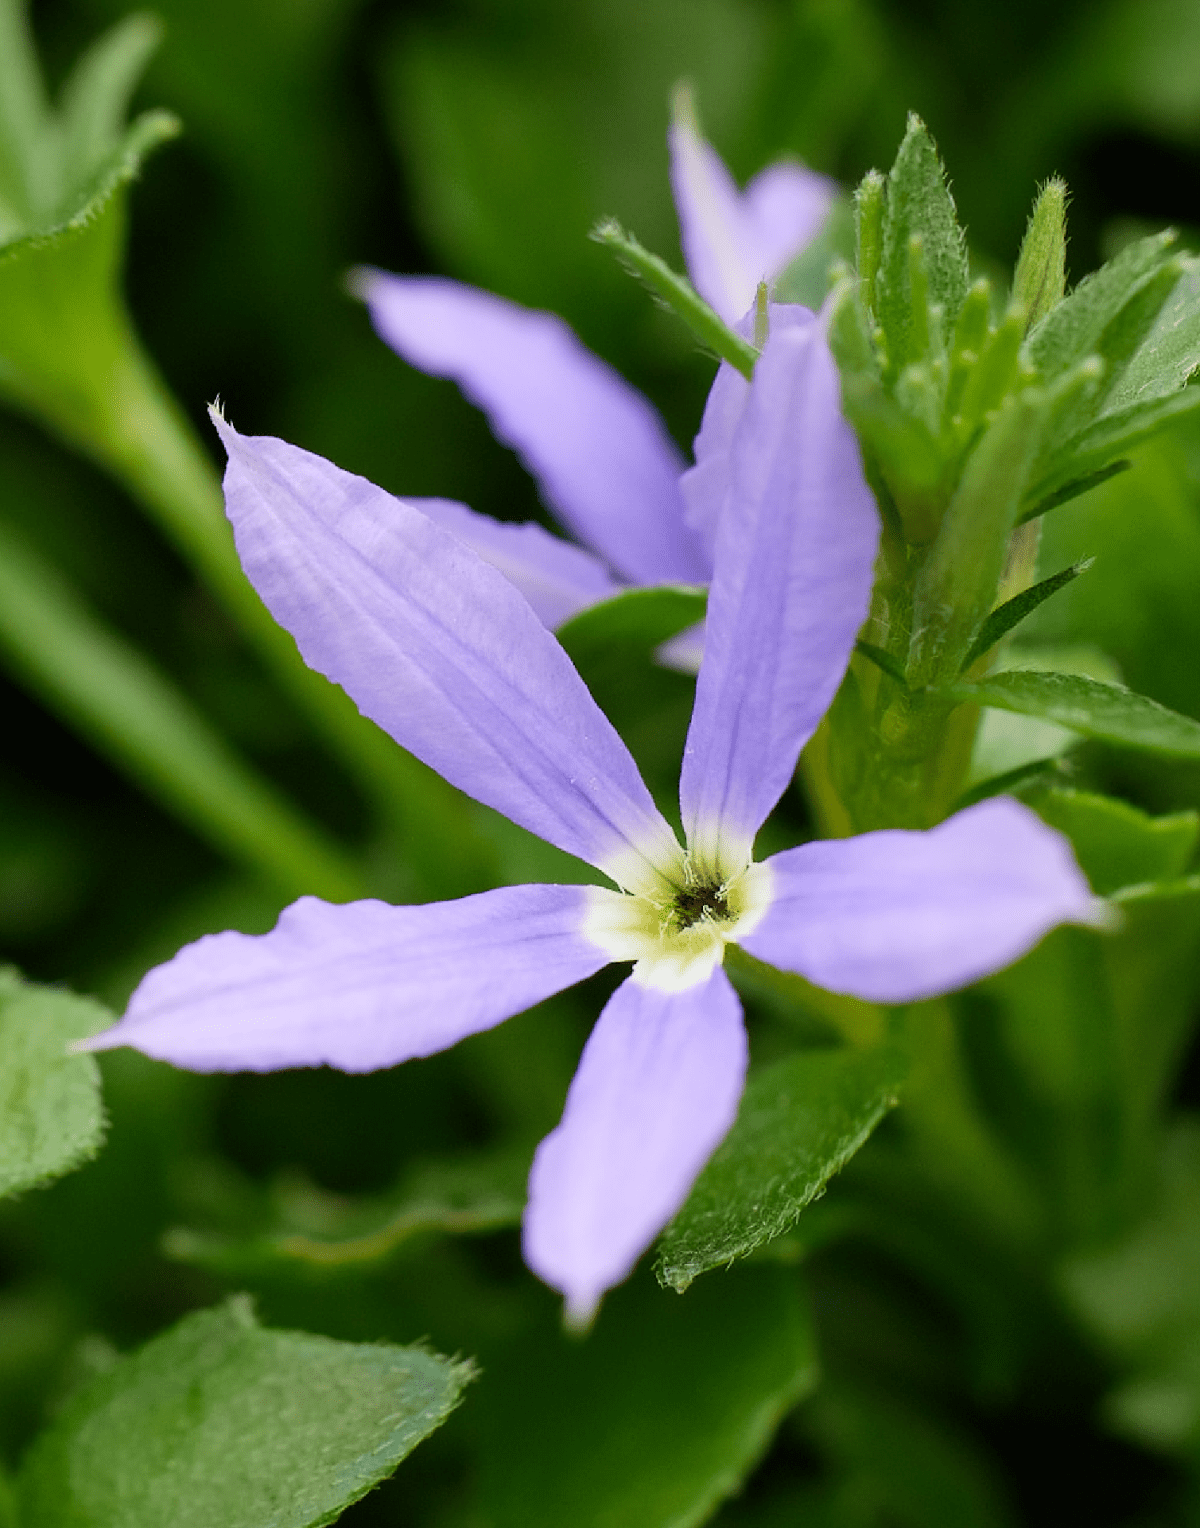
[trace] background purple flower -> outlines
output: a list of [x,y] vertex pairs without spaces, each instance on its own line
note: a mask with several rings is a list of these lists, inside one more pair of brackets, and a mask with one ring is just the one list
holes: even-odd
[[[685,463],[652,403],[586,348],[562,320],[448,279],[360,270],[353,280],[381,337],[404,359],[434,376],[451,378],[486,415],[497,438],[514,449],[537,481],[543,500],[581,545],[565,556],[561,541],[535,524],[503,525],[446,500],[419,501],[422,508],[509,576],[551,628],[627,583],[703,583],[711,577],[711,544],[693,522],[679,484]],[[672,179],[685,255],[695,286],[731,325],[750,309],[759,280],[772,278],[817,233],[834,197],[834,183],[797,165],[773,165],[740,192],[714,149],[700,137],[690,112],[679,116],[670,133]]]

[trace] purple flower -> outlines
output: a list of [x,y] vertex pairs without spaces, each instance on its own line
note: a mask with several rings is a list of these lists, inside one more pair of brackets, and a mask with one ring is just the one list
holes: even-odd
[[[452,378],[487,415],[496,437],[515,449],[538,483],[543,499],[580,545],[572,547],[535,525],[499,523],[448,500],[422,501],[421,508],[511,578],[551,629],[626,584],[705,583],[711,575],[711,540],[692,521],[681,479],[686,464],[650,401],[583,346],[563,320],[444,278],[396,276],[363,269],[354,278],[380,336],[408,362],[435,376]],[[819,229],[833,200],[834,183],[797,165],[778,164],[760,173],[741,194],[715,151],[699,135],[689,111],[680,111],[670,134],[672,177],[687,262],[697,288],[731,325],[752,307],[758,281],[773,277]],[[695,643],[678,649],[684,660]]]
[[274,616],[293,633],[308,664],[343,685],[369,717],[458,787],[603,872],[618,888],[527,884],[419,907],[300,899],[264,937],[230,932],[203,938],[145,977],[121,1022],[89,1047],[128,1045],[199,1071],[324,1064],[364,1071],[443,1049],[587,977],[611,961],[634,963],[587,1042],[559,1125],[538,1148],[531,1175],[523,1241],[530,1268],[565,1295],[569,1316],[583,1322],[676,1210],[736,1115],[748,1056],[739,1000],[721,966],[726,942],[834,990],[888,1003],[916,1000],[957,987],[1013,960],[1061,920],[1088,920],[1093,901],[1063,839],[1013,800],[989,800],[924,833],[893,831],[802,845],[755,864],[752,845],[840,682],[870,595],[879,524],[852,433],[840,414],[838,376],[819,324],[778,328],[718,436],[725,442],[715,556],[706,646],[683,763],[679,798],[686,850],[656,807],[629,753],[553,637],[508,580],[412,505],[280,440],[243,437],[217,418],[229,455],[225,495],[243,566]]

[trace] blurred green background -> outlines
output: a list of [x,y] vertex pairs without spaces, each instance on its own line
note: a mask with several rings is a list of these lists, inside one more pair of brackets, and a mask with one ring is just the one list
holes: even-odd
[[[342,282],[352,264],[446,273],[568,317],[584,340],[651,395],[686,448],[714,368],[585,235],[598,216],[611,213],[678,265],[665,144],[669,89],[682,76],[694,81],[706,131],[739,178],[788,153],[852,186],[867,168],[889,166],[911,108],[937,137],[980,270],[1011,265],[1036,185],[1057,171],[1071,186],[1069,276],[1076,281],[1135,232],[1168,224],[1200,231],[1200,0],[1009,0],[439,0],[164,0],[165,39],[135,99],[179,114],[184,136],[153,154],[132,192],[126,294],[145,344],[218,461],[203,409],[217,394],[240,430],[284,436],[400,493],[454,497],[501,518],[541,515],[532,483],[453,387],[411,371],[378,342]],[[197,1079],[120,1054],[105,1062],[113,1138],[97,1164],[0,1216],[0,1444],[11,1456],[59,1390],[87,1331],[130,1344],[226,1287],[221,1273],[161,1256],[160,1235],[177,1222],[257,1225],[275,1173],[346,1193],[384,1190],[416,1158],[484,1143],[527,1145],[554,1122],[603,979],[444,1057],[382,1075]],[[929,1294],[905,1260],[859,1249],[816,1264],[822,1335],[869,1391],[832,1389],[786,1431],[729,1524],[1186,1523],[1197,1502],[1178,1463],[1094,1426],[1108,1362],[1038,1303],[1006,1316],[1023,1354],[995,1384],[980,1379],[963,1308]],[[0,676],[0,953],[31,976],[121,1002],[144,968],[211,927],[268,927],[285,894],[237,869],[53,716],[26,687]],[[307,810],[402,884],[403,852],[172,549],[114,483],[27,418],[0,413],[0,508],[111,624],[153,655],[222,733]],[[1136,470],[1060,513],[1047,532],[1048,567],[1096,553],[1097,568],[1043,614],[1043,637],[1097,642],[1139,691],[1200,717],[1200,436],[1192,426],[1145,450]],[[550,1325],[553,1302],[524,1275],[508,1234],[471,1245],[431,1244],[375,1281],[293,1283],[232,1270],[261,1296],[265,1319],[356,1338],[428,1336],[444,1350],[491,1353],[502,1377],[512,1334]],[[470,1438],[499,1424],[485,1407],[455,1420],[347,1522],[473,1523]],[[126,13],[119,0],[34,0],[31,17],[52,88],[93,35]],[[1085,775],[1157,810],[1200,805],[1200,772],[1089,756]],[[1178,1102],[1200,1103],[1200,1067],[1182,1063]],[[524,874],[516,841],[497,844],[502,878]],[[899,1409],[894,1395],[921,1397],[920,1414]]]

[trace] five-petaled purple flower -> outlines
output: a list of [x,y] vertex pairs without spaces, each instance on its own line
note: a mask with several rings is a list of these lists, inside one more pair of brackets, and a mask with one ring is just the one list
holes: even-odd
[[852,433],[840,414],[838,378],[820,322],[810,315],[772,333],[754,374],[701,446],[700,474],[714,498],[715,561],[705,646],[678,794],[686,849],[656,807],[627,749],[531,606],[504,577],[415,507],[278,439],[244,437],[216,418],[229,455],[225,497],[244,568],[275,617],[293,633],[308,664],[342,684],[368,716],[454,784],[607,875],[617,888],[529,884],[417,907],[298,900],[263,937],[229,932],[203,938],[145,977],[120,1024],[90,1043],[94,1049],[126,1044],[193,1069],[266,1069],[326,1063],[350,1071],[377,1069],[443,1049],[589,976],[611,961],[634,962],[587,1041],[559,1126],[540,1144],[531,1173],[523,1243],[530,1268],[565,1295],[569,1316],[583,1322],[678,1208],[737,1113],[748,1056],[741,1007],[721,964],[727,942],[829,989],[887,1003],[939,994],[1005,965],[1061,921],[1090,919],[1093,900],[1064,840],[1012,799],[987,800],[927,832],[889,831],[803,844],[755,864],[751,848],[841,680],[870,595],[879,524]]
[[[582,345],[562,320],[445,278],[397,276],[365,269],[353,278],[381,337],[409,362],[436,376],[452,378],[487,415],[497,437],[516,450],[533,475],[548,506],[578,541],[575,546],[534,525],[497,522],[453,501],[418,501],[423,510],[511,578],[551,630],[624,584],[706,583],[712,574],[712,527],[691,502],[682,457],[650,401]],[[774,277],[817,232],[833,202],[834,183],[798,164],[773,164],[740,192],[717,154],[699,134],[685,100],[670,132],[671,172],[685,256],[695,287],[731,326],[753,307],[758,282]],[[694,672],[699,660],[700,636],[688,632],[667,645],[668,660]],[[743,380],[725,365],[726,388]]]

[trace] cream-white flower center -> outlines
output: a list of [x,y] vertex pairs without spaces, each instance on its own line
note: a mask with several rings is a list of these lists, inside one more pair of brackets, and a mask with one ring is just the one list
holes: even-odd
[[752,864],[724,880],[696,875],[689,862],[663,893],[631,895],[601,888],[590,888],[582,932],[614,961],[635,961],[633,980],[666,991],[678,991],[705,981],[722,960],[726,943],[744,937],[760,922],[773,898],[773,873],[768,864]]

